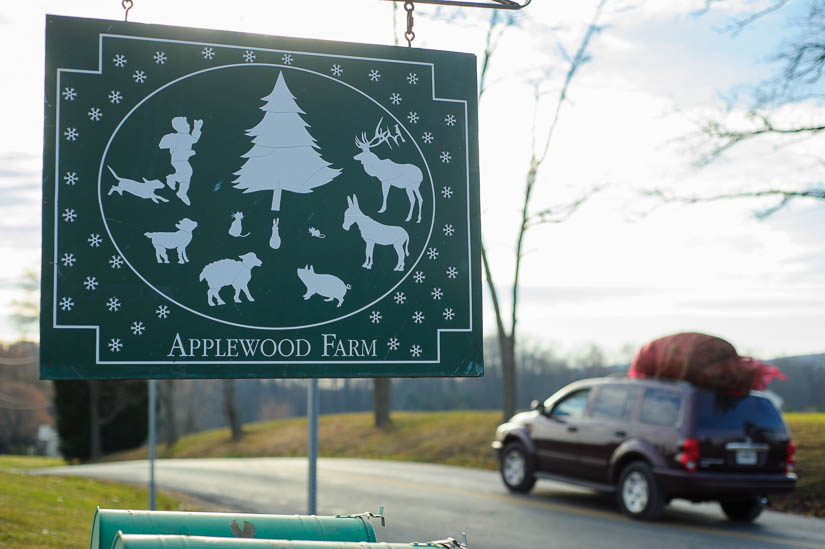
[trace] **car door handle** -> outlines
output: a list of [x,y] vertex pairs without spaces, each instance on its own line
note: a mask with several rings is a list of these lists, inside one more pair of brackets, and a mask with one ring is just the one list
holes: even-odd
[[577,432],[578,430],[579,429],[575,426],[568,426],[567,429],[570,432]]
[[623,438],[625,437],[627,433],[624,431],[619,430],[614,433],[616,437]]

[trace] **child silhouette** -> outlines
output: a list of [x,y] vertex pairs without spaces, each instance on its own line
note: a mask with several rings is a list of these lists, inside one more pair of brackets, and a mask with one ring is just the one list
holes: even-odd
[[188,159],[196,154],[192,149],[193,145],[198,142],[201,135],[202,120],[194,120],[194,129],[190,132],[190,127],[187,118],[179,116],[170,120],[175,132],[163,136],[159,144],[159,149],[169,149],[171,157],[171,164],[176,171],[166,177],[166,183],[173,191],[178,185],[177,195],[185,205],[190,205],[188,191],[193,171]]

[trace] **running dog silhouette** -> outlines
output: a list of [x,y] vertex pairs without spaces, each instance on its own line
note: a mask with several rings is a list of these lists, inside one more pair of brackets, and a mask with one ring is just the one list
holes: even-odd
[[409,235],[402,227],[385,225],[376,221],[362,213],[359,207],[356,195],[351,197],[347,197],[348,206],[344,215],[343,229],[348,231],[353,223],[357,225],[366,246],[365,252],[366,258],[362,268],[371,269],[373,262],[373,250],[375,244],[393,246],[397,255],[397,262],[394,271],[404,271],[404,257],[409,254],[408,246],[409,240]]
[[158,263],[169,263],[167,252],[168,249],[176,249],[178,257],[178,263],[182,264],[190,261],[186,253],[186,248],[192,240],[192,233],[198,225],[197,222],[187,218],[182,218],[176,225],[177,231],[173,232],[147,232],[143,234],[151,240],[156,252],[156,258]]
[[143,184],[137,181],[119,177],[111,167],[107,165],[107,167],[114,177],[118,180],[118,184],[111,187],[108,193],[110,196],[113,192],[117,192],[122,196],[124,191],[140,198],[149,199],[156,204],[160,201],[164,202],[168,202],[167,198],[153,194],[158,190],[164,187],[163,183],[158,180],[148,180],[143,177]]
[[263,265],[254,252],[250,252],[239,256],[241,261],[230,259],[222,259],[211,263],[205,266],[199,276],[200,281],[207,281],[209,288],[207,293],[208,305],[215,306],[214,299],[219,306],[225,304],[218,293],[222,288],[230,285],[235,289],[234,302],[241,303],[239,292],[243,291],[249,301],[255,301],[248,290],[248,284],[251,279],[251,272],[254,267]]
[[389,129],[382,131],[380,128],[383,118],[381,118],[376,128],[374,137],[368,140],[365,133],[361,133],[361,138],[355,138],[355,142],[361,152],[353,157],[361,162],[366,173],[371,176],[378,178],[381,182],[383,201],[378,213],[385,212],[387,205],[387,197],[390,187],[405,189],[410,203],[410,208],[405,221],[410,221],[412,216],[416,200],[418,204],[418,212],[417,223],[421,222],[422,195],[419,190],[423,177],[421,170],[417,166],[410,164],[398,164],[389,159],[381,159],[369,150],[385,142],[391,147],[388,139],[392,138],[397,143],[399,138],[403,141],[403,137],[396,125],[396,135],[392,135]]

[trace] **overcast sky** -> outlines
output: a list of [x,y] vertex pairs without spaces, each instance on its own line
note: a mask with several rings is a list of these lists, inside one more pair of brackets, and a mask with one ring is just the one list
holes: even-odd
[[[770,57],[807,4],[799,1],[751,25],[735,37],[718,29],[762,6],[765,2],[724,1],[700,17],[694,14],[704,1],[608,3],[601,22],[605,27],[590,44],[592,59],[574,80],[533,199],[535,210],[562,203],[595,184],[604,188],[564,224],[537,227],[528,233],[523,269],[519,334],[567,352],[595,342],[615,357],[655,337],[682,330],[704,331],[727,338],[742,352],[760,357],[825,352],[825,203],[800,201],[761,222],[752,213],[766,204],[752,201],[662,207],[652,211],[637,190],[656,187],[689,194],[797,185],[822,179],[822,137],[790,143],[758,142],[736,149],[702,170],[693,165],[697,155],[683,138],[696,130],[695,121],[724,107],[723,96],[740,95],[745,106],[749,86],[778,72]],[[490,86],[480,106],[483,233],[500,291],[509,296],[514,246],[534,119],[542,140],[566,69],[563,50],[574,52],[595,8],[595,2],[535,0],[523,13],[519,27],[505,30],[490,69]],[[119,0],[23,1],[0,12],[0,122],[0,340],[16,335],[6,320],[22,272],[39,268],[44,25],[45,13],[108,19],[123,19]],[[376,0],[337,0],[198,2],[135,0],[130,21],[392,45],[392,3]],[[489,11],[418,7],[415,46],[481,54]],[[821,106],[808,103],[785,114],[795,121],[823,115]],[[530,82],[544,78],[542,102],[534,109]],[[493,330],[492,308],[486,308],[485,325]]]

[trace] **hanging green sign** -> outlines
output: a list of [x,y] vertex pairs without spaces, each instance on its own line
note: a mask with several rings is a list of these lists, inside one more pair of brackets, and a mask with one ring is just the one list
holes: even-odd
[[42,378],[231,378],[429,376],[479,376],[483,373],[475,56],[460,53],[294,39],[75,18],[47,16],[41,348]]

